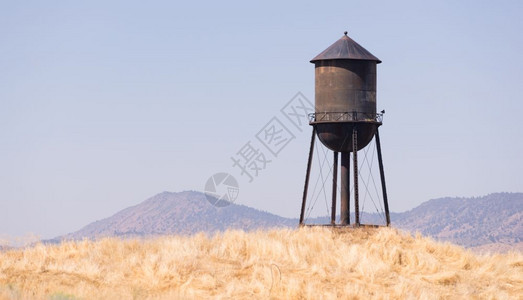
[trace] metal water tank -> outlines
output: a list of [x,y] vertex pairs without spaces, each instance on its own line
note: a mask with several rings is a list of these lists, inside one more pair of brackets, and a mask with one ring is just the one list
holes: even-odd
[[345,31],[345,35],[310,61],[315,64],[315,113],[311,119],[311,125],[315,126],[318,137],[324,145],[333,151],[342,152],[353,152],[352,134],[355,128],[357,132],[357,150],[364,148],[373,138],[377,127],[381,125],[381,115],[376,113],[376,66],[381,61],[349,37]]

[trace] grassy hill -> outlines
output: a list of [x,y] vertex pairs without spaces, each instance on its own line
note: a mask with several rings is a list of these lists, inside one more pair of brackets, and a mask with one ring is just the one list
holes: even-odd
[[332,298],[355,299],[383,298],[400,299],[462,299],[477,298],[516,299],[523,294],[523,254],[519,252],[489,255],[477,255],[458,246],[436,242],[419,235],[413,236],[388,228],[333,231],[327,228],[287,229],[277,229],[265,231],[228,231],[211,236],[200,234],[189,236],[166,236],[140,240],[107,238],[96,241],[63,242],[57,245],[37,245],[29,248],[0,252],[0,299],[89,299],[202,298],[309,299]]

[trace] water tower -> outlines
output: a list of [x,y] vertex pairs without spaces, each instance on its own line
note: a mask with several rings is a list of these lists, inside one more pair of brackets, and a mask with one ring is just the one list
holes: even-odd
[[[377,114],[376,103],[376,96],[377,66],[381,61],[349,37],[346,32],[341,38],[310,61],[315,65],[315,113],[310,115],[310,124],[313,128],[306,175],[305,185],[300,216],[300,225],[304,225],[304,215],[315,139],[316,135],[321,143],[334,153],[333,166],[333,178],[331,224],[344,226],[352,225],[356,227],[361,226],[360,221],[358,175],[358,151],[364,148],[375,138],[385,213],[386,225],[390,225],[390,219],[378,128],[382,123],[383,111]],[[341,160],[340,223],[336,224],[336,204],[338,153],[341,153]],[[350,217],[350,156],[352,152],[352,162],[355,220],[351,225]]]

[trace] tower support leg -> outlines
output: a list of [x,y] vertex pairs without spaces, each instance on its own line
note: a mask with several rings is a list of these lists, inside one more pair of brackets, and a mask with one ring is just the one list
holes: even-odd
[[386,187],[384,171],[383,162],[382,158],[381,147],[378,128],[376,130],[375,136],[376,140],[377,154],[378,158],[380,173],[384,204],[386,219],[386,223],[388,227],[390,224],[390,218],[388,202]]
[[350,152],[341,152],[341,184],[340,207],[340,221],[341,225],[346,225],[350,224],[350,164]]
[[305,180],[303,196],[301,210],[299,224],[300,226],[304,225],[304,218],[306,201],[308,189],[310,174],[312,162],[314,147],[316,131],[316,129],[313,125],[310,148],[307,167],[306,172],[306,176]]
[[358,165],[357,154],[358,150],[357,135],[357,127],[355,126],[354,125],[352,137],[353,146],[352,150],[353,156],[353,171],[354,189],[354,193],[355,215],[355,226],[359,226],[360,225],[359,214],[359,200],[358,177]]
[[338,158],[338,152],[334,151],[333,166],[333,180],[332,193],[331,220],[331,224],[335,226],[336,210],[336,204],[337,184],[337,178]]

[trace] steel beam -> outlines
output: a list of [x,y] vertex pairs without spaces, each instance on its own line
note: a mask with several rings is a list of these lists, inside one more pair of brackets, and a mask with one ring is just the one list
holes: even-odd
[[340,225],[349,225],[350,223],[350,162],[350,152],[341,152],[341,184],[340,207]]
[[335,225],[336,219],[335,221],[336,215],[336,204],[337,184],[337,178],[338,158],[338,152],[334,151],[333,166],[333,180],[332,193],[331,222],[332,225]]
[[306,201],[308,189],[310,174],[312,162],[314,147],[316,131],[316,129],[314,125],[313,127],[311,139],[309,154],[305,180],[303,196],[301,210],[299,224],[301,227],[304,223],[304,218]]
[[376,141],[377,153],[379,165],[381,181],[383,196],[384,205],[386,218],[386,223],[388,227],[390,224],[390,218],[388,202],[386,187],[384,170],[382,157],[380,140],[379,136],[379,132],[377,128],[375,134]]
[[359,200],[358,177],[358,162],[357,158],[358,146],[357,140],[358,136],[358,131],[356,126],[354,126],[352,135],[353,149],[352,154],[353,152],[353,173],[354,189],[354,193],[355,215],[355,226],[359,226],[360,225],[359,214]]

